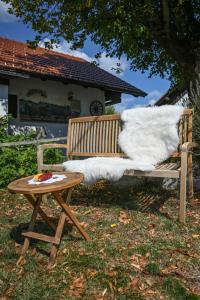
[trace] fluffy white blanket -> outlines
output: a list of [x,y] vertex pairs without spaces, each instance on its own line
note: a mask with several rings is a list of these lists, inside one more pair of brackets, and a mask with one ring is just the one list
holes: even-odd
[[179,106],[171,106],[140,108],[126,110],[122,113],[121,117],[124,122],[124,127],[119,136],[119,144],[121,148],[127,155],[131,159],[126,159],[113,157],[109,158],[103,157],[87,158],[89,159],[68,161],[62,164],[66,171],[74,171],[83,173],[87,184],[92,183],[102,178],[114,181],[118,180],[122,177],[125,170],[129,169],[147,171],[153,170],[157,164],[168,158],[177,148],[179,141],[177,126],[181,114],[184,108]]
[[73,171],[84,173],[84,182],[87,184],[95,183],[98,179],[106,179],[112,181],[116,181],[120,179],[123,175],[125,170],[129,169],[145,171],[150,171],[154,169],[153,165],[140,162],[136,162],[130,159],[121,158],[115,157],[93,157],[88,159],[80,160],[73,160],[62,163],[66,171],[75,172]]
[[118,141],[121,148],[127,155],[127,156],[135,161],[140,161],[144,163],[148,163],[154,165],[154,166],[170,157],[170,156],[177,148],[179,141],[177,126],[180,116],[184,109],[182,106],[164,105],[165,106],[155,107],[139,108],[126,110],[122,113],[121,118],[124,122],[124,126],[122,131],[119,135]]

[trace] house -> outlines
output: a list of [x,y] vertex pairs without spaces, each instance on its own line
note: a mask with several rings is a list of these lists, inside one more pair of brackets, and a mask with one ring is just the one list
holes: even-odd
[[98,115],[103,114],[105,105],[120,103],[122,93],[130,94],[136,97],[141,96],[146,96],[145,92],[137,88],[104,70],[81,58],[41,48],[31,49],[24,43],[0,37],[0,115],[12,114],[13,119],[10,123],[10,127],[12,131],[27,128],[43,128],[48,136],[65,136],[67,128],[66,123],[69,118],[81,115]]
[[173,104],[182,105],[185,107],[187,107],[189,103],[188,93],[186,89],[184,88],[172,87],[174,88],[170,88],[160,99],[158,99],[154,105],[158,106],[165,105]]

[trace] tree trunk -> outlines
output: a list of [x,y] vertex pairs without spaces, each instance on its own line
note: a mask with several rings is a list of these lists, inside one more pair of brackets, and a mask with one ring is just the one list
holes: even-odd
[[191,104],[199,111],[200,111],[200,57],[197,58],[194,70],[194,74],[189,82],[188,87],[188,93]]

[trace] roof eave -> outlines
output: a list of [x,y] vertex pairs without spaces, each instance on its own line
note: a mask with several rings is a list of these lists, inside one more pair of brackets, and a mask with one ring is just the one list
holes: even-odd
[[139,96],[144,97],[148,94],[147,93],[139,89],[135,88],[119,88],[115,86],[105,85],[100,84],[81,80],[77,79],[73,79],[49,74],[42,74],[37,72],[31,71],[27,71],[16,69],[7,68],[3,67],[0,67],[0,72],[3,76],[4,73],[6,76],[27,78],[34,77],[43,79],[47,79],[56,81],[60,81],[66,83],[72,83],[80,85],[87,87],[92,87],[101,89],[105,91],[106,90],[133,95],[133,96],[137,97]]

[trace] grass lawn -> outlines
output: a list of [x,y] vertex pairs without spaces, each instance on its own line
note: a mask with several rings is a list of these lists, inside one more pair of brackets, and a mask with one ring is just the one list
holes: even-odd
[[[71,205],[82,225],[89,234],[92,240],[91,242],[84,241],[76,230],[69,223],[66,227],[55,265],[51,270],[46,271],[49,249],[49,244],[37,241],[33,241],[25,258],[16,266],[22,242],[21,232],[26,229],[32,210],[23,196],[10,194],[5,190],[0,190],[1,205],[0,214],[0,299],[17,299],[21,300],[36,299],[89,299],[100,300],[115,299],[119,300],[140,299],[162,299],[191,300],[200,299],[200,207],[197,198],[194,205],[188,205],[187,214],[187,224],[183,225],[177,222],[178,204],[177,193],[163,190],[157,186],[148,183],[135,187],[121,187],[108,185],[103,181],[90,188],[80,186],[73,192]],[[60,212],[53,199],[49,199],[44,205],[48,214],[55,217]],[[48,234],[50,229],[38,218],[37,230]]]

